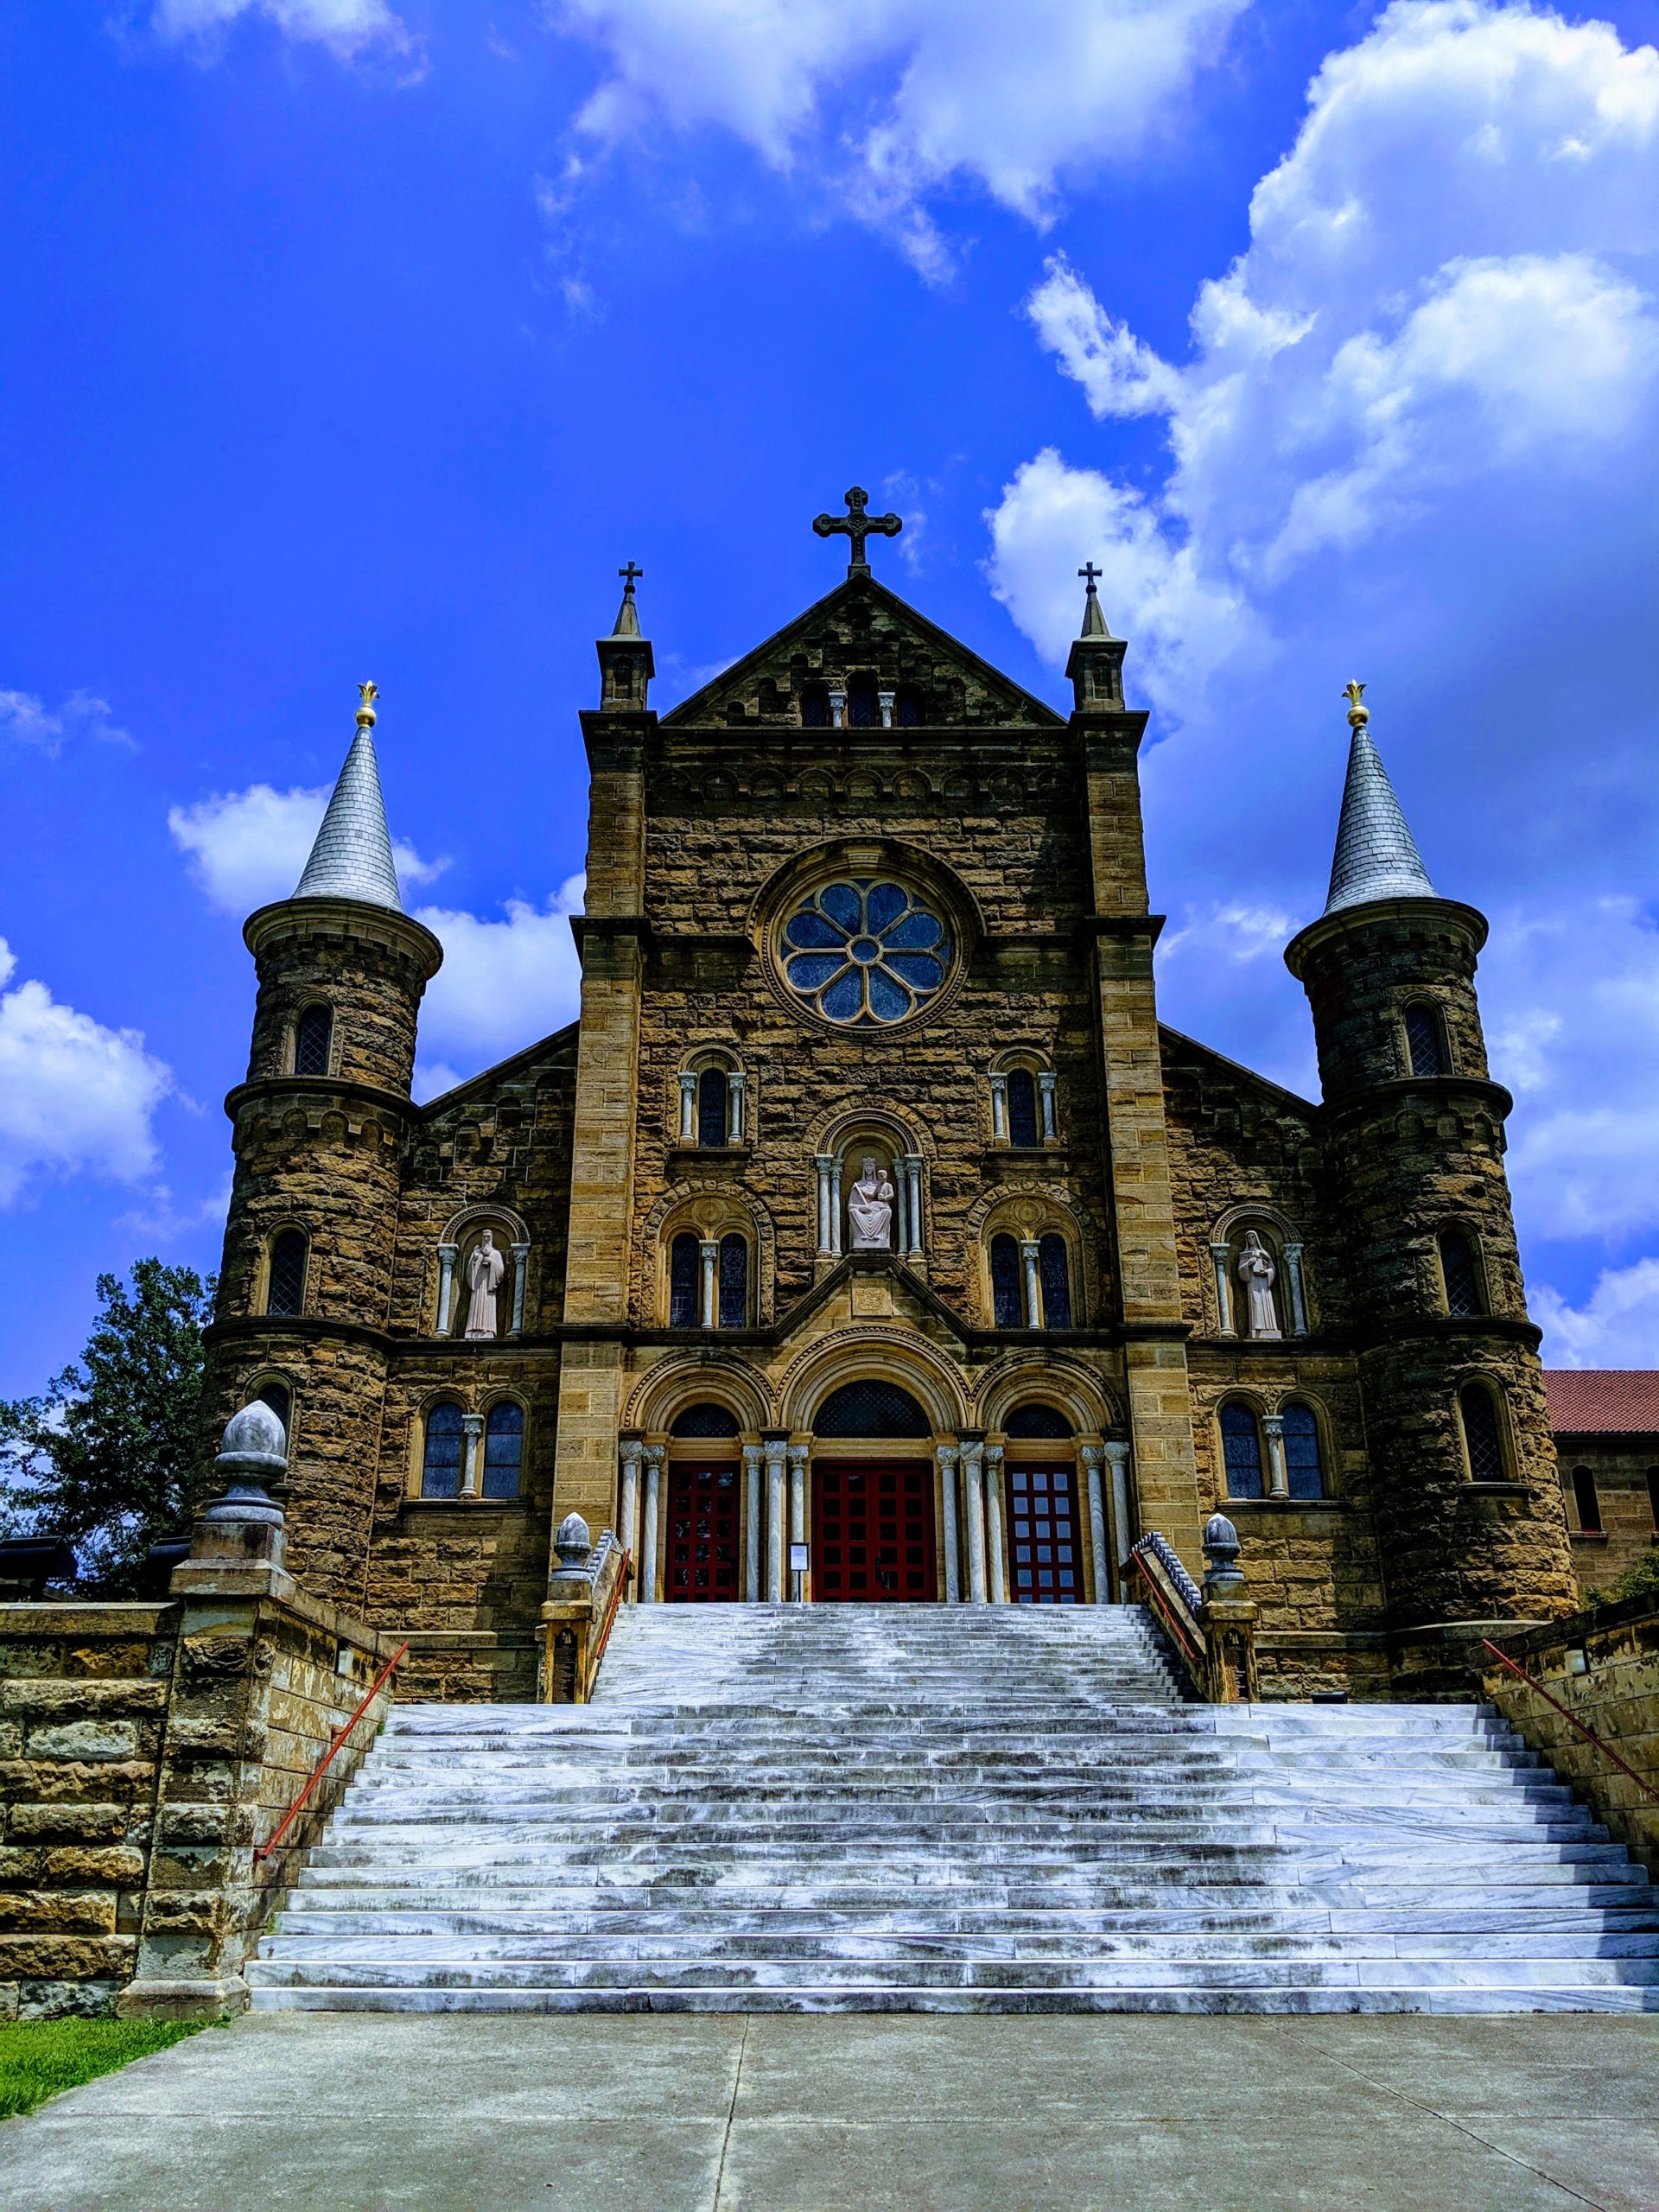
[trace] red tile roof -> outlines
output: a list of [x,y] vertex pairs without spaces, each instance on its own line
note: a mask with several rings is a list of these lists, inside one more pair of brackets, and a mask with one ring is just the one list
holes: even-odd
[[1659,1433],[1659,1370],[1565,1370],[1546,1371],[1548,1416],[1553,1433],[1568,1434]]

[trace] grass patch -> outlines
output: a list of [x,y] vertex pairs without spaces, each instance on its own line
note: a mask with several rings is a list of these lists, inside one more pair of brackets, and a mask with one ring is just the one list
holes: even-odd
[[200,2023],[67,2018],[0,2025],[0,2120],[30,2112],[53,2095],[169,2046],[195,2031]]

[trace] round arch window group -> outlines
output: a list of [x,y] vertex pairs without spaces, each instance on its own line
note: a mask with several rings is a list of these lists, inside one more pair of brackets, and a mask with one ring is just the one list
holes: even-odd
[[842,1027],[885,1027],[901,1022],[925,1007],[944,987],[950,970],[952,947],[945,924],[918,893],[888,879],[843,879],[823,886],[799,901],[783,926],[779,952],[781,969],[791,991],[822,1018]]

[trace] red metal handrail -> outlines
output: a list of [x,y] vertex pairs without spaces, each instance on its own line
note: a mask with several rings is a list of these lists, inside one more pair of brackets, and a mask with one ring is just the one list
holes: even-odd
[[266,1842],[255,1847],[253,1856],[256,1865],[270,1856],[281,1843],[283,1836],[307,1802],[322,1776],[409,1648],[407,1640],[385,1664],[345,1725],[334,1734],[327,1751],[313,1770],[302,1790],[288,1810],[274,1834]]
[[598,1637],[591,1651],[587,1686],[589,1690],[596,1679],[617,1611],[626,1586],[634,1573],[632,1554],[625,1551]]
[[1196,1678],[1201,1684],[1203,1679],[1204,1660],[1201,1651],[1187,1633],[1159,1583],[1147,1566],[1142,1554],[1132,1553],[1131,1557],[1165,1626],[1176,1641]]
[[1599,1737],[1489,1638],[1482,1638],[1483,1647],[1512,1674],[1539,1695],[1568,1722],[1569,1726],[1614,1764],[1649,1799],[1659,1804],[1659,1790],[1644,1780]]

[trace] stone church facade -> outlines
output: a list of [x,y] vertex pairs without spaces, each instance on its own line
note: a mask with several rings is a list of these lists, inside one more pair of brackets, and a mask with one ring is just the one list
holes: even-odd
[[658,717],[631,572],[613,632],[600,641],[601,702],[581,717],[592,779],[579,1022],[422,1106],[410,1095],[420,1001],[442,948],[400,906],[375,761],[372,693],[297,892],[247,922],[259,983],[248,1078],[229,1096],[237,1165],[210,1360],[207,1433],[262,1395],[289,1426],[289,1561],[304,1586],[412,1640],[409,1687],[446,1697],[529,1697],[553,1529],[568,1512],[615,1530],[638,1563],[637,1601],[1095,1603],[1123,1595],[1128,1544],[1155,1529],[1196,1568],[1203,1519],[1221,1506],[1242,1535],[1268,1691],[1411,1696],[1462,1687],[1478,1635],[1568,1610],[1574,1592],[1566,1523],[1503,1164],[1508,1095],[1489,1077],[1474,980],[1483,918],[1431,887],[1351,691],[1352,747],[1329,906],[1287,950],[1313,1008],[1323,1098],[1304,1101],[1158,1021],[1136,757],[1146,729],[1089,578],[1067,715],[1026,692],[876,581],[864,556],[861,494],[846,581],[683,704]]

